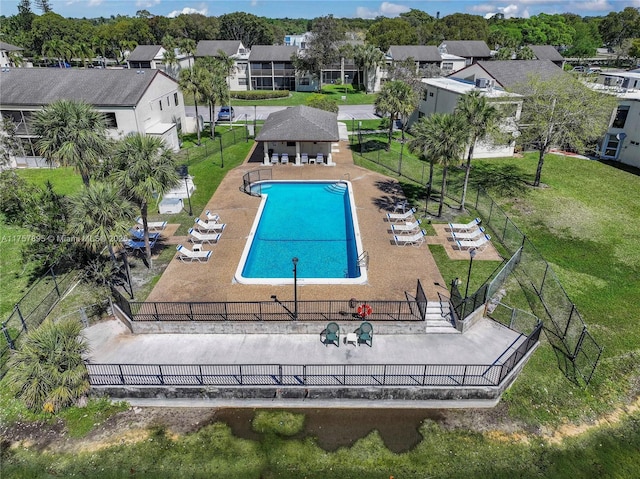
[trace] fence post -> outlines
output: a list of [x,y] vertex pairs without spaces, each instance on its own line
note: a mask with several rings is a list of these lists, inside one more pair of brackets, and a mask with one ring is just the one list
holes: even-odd
[[19,305],[20,304],[16,304],[14,308],[14,311],[16,311],[19,317],[22,324],[22,327],[24,332],[28,332],[28,330],[27,325],[23,316],[20,310]]
[[124,378],[122,370],[122,366],[120,363],[118,366],[119,371],[119,375],[120,379],[122,385],[126,385],[125,384]]
[[56,292],[56,294],[57,292],[59,299],[61,295],[60,292],[56,278],[56,276],[53,270],[53,266],[52,268],[50,268],[51,275],[53,279],[55,287]]
[[10,349],[15,350],[15,345],[4,323],[2,325],[2,331],[5,337],[7,343]]

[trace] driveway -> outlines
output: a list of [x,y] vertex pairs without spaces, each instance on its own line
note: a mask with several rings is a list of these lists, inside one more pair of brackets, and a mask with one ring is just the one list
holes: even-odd
[[[287,106],[234,106],[235,116],[235,121],[245,121],[261,120],[265,120],[271,113],[285,109]],[[342,121],[347,120],[355,120],[374,119],[379,118],[374,113],[374,109],[373,105],[345,105],[340,107],[338,119]],[[198,107],[198,113],[206,123],[210,121],[209,110],[204,105]],[[195,106],[185,106],[186,116],[195,117]],[[214,111],[214,116],[218,115],[219,107]]]

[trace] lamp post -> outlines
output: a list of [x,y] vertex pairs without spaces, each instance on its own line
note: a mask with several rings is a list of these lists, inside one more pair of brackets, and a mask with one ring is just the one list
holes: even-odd
[[465,290],[465,299],[467,298],[469,287],[470,275],[471,273],[473,260],[476,254],[476,248],[469,250],[470,258],[467,280]]
[[298,318],[298,311],[297,288],[297,266],[298,260],[297,256],[292,258],[293,267],[294,289],[294,319],[297,320]]
[[248,141],[248,114],[246,113],[244,114],[245,118],[245,139],[247,143]]
[[218,139],[219,139],[219,143],[221,158],[221,168],[224,168],[223,148],[222,141],[222,136],[219,136]]

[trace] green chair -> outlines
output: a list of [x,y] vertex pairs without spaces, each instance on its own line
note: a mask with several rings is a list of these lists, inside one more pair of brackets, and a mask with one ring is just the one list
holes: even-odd
[[372,347],[373,326],[368,322],[363,322],[360,326],[355,332],[358,337],[358,344],[366,344]]
[[327,326],[320,334],[320,338],[322,343],[326,346],[330,344],[334,344],[339,348],[339,327],[337,323],[331,322]]

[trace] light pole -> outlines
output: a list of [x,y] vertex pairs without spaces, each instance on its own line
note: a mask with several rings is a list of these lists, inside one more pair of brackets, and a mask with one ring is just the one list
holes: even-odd
[[224,168],[223,148],[222,141],[222,137],[221,135],[217,138],[219,138],[219,143],[221,158],[221,168]]
[[244,114],[245,118],[245,137],[247,143],[248,141],[248,117],[247,113]]
[[476,249],[474,248],[469,250],[470,257],[470,261],[469,265],[468,274],[465,291],[465,299],[467,298],[469,287],[470,275],[471,273],[473,260],[476,254]]
[[294,319],[297,320],[298,318],[298,311],[297,288],[297,266],[298,260],[297,256],[292,258],[293,267],[294,289]]

